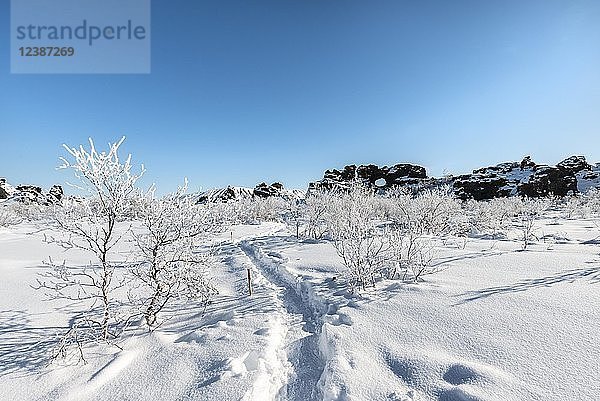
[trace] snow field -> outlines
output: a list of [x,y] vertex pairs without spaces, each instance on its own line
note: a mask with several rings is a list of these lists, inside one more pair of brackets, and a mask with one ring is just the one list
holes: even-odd
[[[58,259],[66,257],[62,250],[42,242],[42,234],[27,223],[0,230],[0,303],[0,399],[13,400],[329,400],[413,400],[458,401],[599,399],[600,344],[600,256],[596,239],[600,233],[593,221],[549,218],[542,221],[537,232],[539,239],[522,252],[518,232],[509,233],[508,239],[469,239],[464,247],[461,239],[448,239],[436,256],[447,268],[415,285],[386,280],[377,283],[377,288],[358,294],[349,293],[342,274],[343,268],[333,246],[325,241],[296,241],[281,224],[272,223],[237,227],[220,237],[219,264],[211,276],[220,293],[205,310],[199,304],[178,302],[168,313],[173,317],[152,333],[126,336],[119,349],[91,346],[87,365],[45,367],[39,363],[55,332],[66,325],[70,304],[42,301],[41,295],[30,287],[48,254]],[[247,296],[246,269],[252,271],[253,296]],[[69,253],[69,261],[85,264],[87,255]]]

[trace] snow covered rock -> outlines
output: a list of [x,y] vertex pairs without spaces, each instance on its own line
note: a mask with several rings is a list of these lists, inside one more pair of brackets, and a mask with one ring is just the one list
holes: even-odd
[[577,179],[578,190],[581,192],[586,192],[592,188],[600,188],[600,162],[594,166],[590,166],[590,171],[584,170],[579,171],[576,175]]
[[218,202],[226,202],[234,200],[258,198],[280,197],[286,199],[296,199],[304,197],[304,191],[298,190],[285,189],[283,184],[276,182],[270,185],[263,182],[259,184],[254,188],[229,186],[225,188],[215,189],[209,190],[198,195],[197,203]]
[[24,202],[37,203],[44,203],[42,199],[43,195],[42,188],[38,186],[30,185],[20,185],[16,187],[16,191],[13,196],[14,199],[20,201]]
[[44,193],[41,187],[33,185],[19,185],[13,188],[10,184],[7,183],[5,178],[0,178],[0,199],[8,199],[25,203],[34,203],[42,205],[46,205],[59,202],[62,198],[64,194],[63,188],[59,185],[53,185],[48,193]]
[[534,173],[530,176],[528,181],[520,183],[518,187],[518,194],[530,197],[541,197],[551,195],[560,196],[564,196],[577,193],[577,179],[571,171],[557,167],[543,166],[538,166],[534,169]]
[[53,185],[50,189],[48,193],[48,200],[52,202],[52,203],[59,202],[62,198],[64,194],[64,192],[62,186],[58,185]]
[[454,191],[457,196],[462,199],[469,199],[480,200],[511,196],[512,190],[508,185],[508,181],[506,178],[495,175],[474,174],[472,175],[464,175],[456,177],[453,182]]
[[284,187],[281,183],[276,182],[270,185],[266,184],[267,183],[262,182],[255,187],[253,191],[253,195],[259,197],[266,198],[276,196],[282,196]]
[[369,185],[383,190],[395,186],[401,186],[411,188],[416,191],[446,184],[450,184],[459,198],[481,200],[513,196],[541,197],[550,195],[563,196],[587,190],[592,187],[600,187],[600,166],[590,166],[584,156],[572,156],[562,161],[555,166],[551,166],[535,163],[530,156],[526,156],[520,162],[514,161],[476,169],[470,174],[440,178],[428,177],[424,167],[406,163],[380,167],[376,165],[349,165],[340,170],[334,169],[325,171],[323,179],[309,184],[309,190],[316,189],[329,190],[339,188],[346,188],[351,181],[359,180]]
[[544,165],[539,165],[532,161],[530,156],[526,156],[521,162],[507,162],[492,166],[474,170],[472,174],[462,175],[455,178],[453,184],[456,194],[462,199],[471,199],[480,200],[519,195],[531,197],[541,197],[550,195],[563,196],[578,193],[577,178],[574,173],[588,164],[582,156],[574,156],[563,161],[556,167]]
[[15,191],[13,187],[7,182],[6,178],[0,178],[0,199],[6,199],[10,197],[14,192]]
[[575,174],[580,172],[584,170],[588,171],[592,169],[591,165],[587,163],[585,156],[572,156],[558,163],[557,166],[558,168],[569,171]]
[[253,195],[253,190],[245,187],[240,187],[228,186],[224,188],[213,189],[200,194],[198,198],[198,203],[216,202],[227,202],[232,200],[236,200],[246,198],[251,198]]

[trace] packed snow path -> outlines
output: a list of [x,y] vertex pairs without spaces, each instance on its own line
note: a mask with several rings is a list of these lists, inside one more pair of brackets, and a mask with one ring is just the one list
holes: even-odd
[[285,351],[289,365],[287,383],[277,391],[275,399],[280,400],[296,400],[301,401],[319,400],[323,398],[320,383],[325,363],[319,349],[319,336],[321,332],[323,322],[322,317],[324,310],[309,297],[303,285],[276,260],[278,255],[266,254],[251,240],[244,240],[239,243],[240,248],[247,256],[253,266],[252,273],[254,282],[261,282],[264,278],[279,298],[281,308],[276,312],[282,317],[278,320],[287,326],[283,329],[287,334],[285,342],[281,344],[281,351]]

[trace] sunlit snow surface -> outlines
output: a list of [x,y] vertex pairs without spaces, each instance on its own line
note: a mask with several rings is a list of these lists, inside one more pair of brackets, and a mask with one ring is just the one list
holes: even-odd
[[[344,286],[341,262],[328,242],[297,242],[281,225],[275,223],[238,227],[223,236],[219,266],[211,274],[221,293],[204,312],[202,306],[183,302],[172,310],[173,317],[154,333],[125,337],[122,350],[97,346],[91,350],[87,365],[45,367],[43,358],[58,331],[67,325],[71,304],[45,301],[31,286],[48,256],[75,264],[89,261],[89,255],[65,252],[44,242],[39,227],[25,224],[0,230],[0,400],[431,400],[450,401],[477,400],[600,400],[600,245],[595,244],[600,231],[592,221],[547,219],[536,234],[542,239],[523,252],[515,232],[506,240],[469,239],[463,250],[462,240],[449,239],[437,255],[448,268],[416,285],[387,280],[357,297],[349,293]],[[254,292],[251,298],[246,295],[246,269],[252,269]]]

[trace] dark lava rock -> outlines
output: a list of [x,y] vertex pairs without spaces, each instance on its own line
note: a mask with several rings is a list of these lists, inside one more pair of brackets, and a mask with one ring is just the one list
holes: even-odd
[[556,167],[566,170],[574,174],[584,170],[592,170],[592,165],[588,164],[584,156],[572,156],[558,163]]
[[534,174],[529,177],[529,181],[518,184],[518,191],[520,195],[531,197],[542,197],[550,195],[561,196],[565,196],[570,194],[574,194],[578,193],[577,180],[573,172],[558,167],[544,166],[538,166],[535,170]]
[[217,189],[213,189],[200,194],[197,199],[197,204],[203,204],[209,202],[226,202],[239,199],[246,198],[250,198],[253,196],[252,189],[248,188],[227,186],[229,187]]
[[453,182],[454,191],[458,198],[465,200],[467,199],[484,200],[502,197],[506,197],[510,196],[512,192],[511,188],[507,186],[509,182],[506,178],[494,175],[492,176],[487,176],[480,174],[475,174],[471,175],[464,175],[456,177]]
[[455,178],[453,184],[457,196],[462,199],[471,199],[480,200],[519,195],[530,197],[542,197],[551,195],[560,196],[577,193],[577,179],[573,171],[578,169],[581,165],[581,159],[571,159],[564,165],[570,168],[555,167],[535,164],[528,155],[520,162],[508,162],[489,167],[481,168],[473,171],[472,175],[463,175]]
[[45,197],[44,197],[42,192],[42,188],[38,186],[28,185],[20,185],[15,188],[15,194],[13,194],[14,199],[23,202],[28,202],[44,204],[46,203]]
[[50,189],[47,197],[49,202],[53,203],[60,202],[63,197],[64,193],[62,186],[58,185],[53,185]]
[[383,188],[388,188],[397,185],[416,185],[427,179],[426,168],[419,166],[405,163],[396,165],[389,167],[385,166],[381,167],[372,164],[366,165],[349,165],[340,170],[335,169],[326,171],[322,180],[315,182],[309,184],[309,189],[320,189],[329,190],[337,188],[345,188],[352,182],[356,180],[374,187]]
[[405,164],[397,164],[393,166],[388,168],[384,167],[388,176],[383,178],[394,180],[408,178],[414,178],[423,179],[427,178],[426,169],[421,166],[409,164],[403,163]]
[[253,192],[254,196],[265,198],[276,196],[281,196],[283,188],[283,185],[280,183],[275,183],[268,185],[264,182],[259,184],[254,188]]
[[0,199],[6,199],[9,197],[9,193],[5,190],[4,186],[6,185],[6,179],[4,178],[0,178]]
[[524,170],[527,168],[534,168],[538,165],[531,160],[531,156],[525,156],[523,160],[521,161],[519,166],[520,168],[520,170]]

